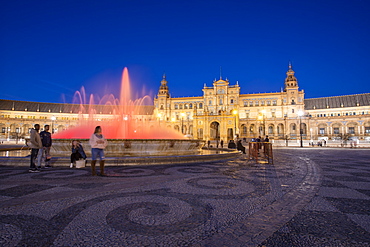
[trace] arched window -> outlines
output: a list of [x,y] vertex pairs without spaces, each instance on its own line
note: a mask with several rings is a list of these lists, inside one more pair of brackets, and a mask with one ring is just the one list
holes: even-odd
[[234,99],[231,99],[230,102],[230,104],[233,104],[234,103]]
[[179,106],[179,109],[183,109],[183,105],[181,103]]
[[201,103],[199,103],[199,109],[202,109],[203,108],[203,104]]
[[193,108],[193,104],[191,102],[189,105],[189,109],[192,109]]
[[178,109],[178,104],[175,104],[174,108],[177,109]]

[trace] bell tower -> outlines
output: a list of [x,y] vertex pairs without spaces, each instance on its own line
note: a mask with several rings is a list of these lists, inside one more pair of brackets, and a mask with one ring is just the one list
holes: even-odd
[[163,79],[162,77],[161,85],[158,92],[158,97],[164,97],[169,98],[169,92],[167,84],[166,76],[167,75],[163,74]]
[[290,104],[293,105],[297,104],[298,98],[298,88],[299,90],[297,78],[295,77],[295,73],[293,69],[292,70],[292,65],[289,61],[288,70],[286,73],[285,83],[284,92],[286,92],[287,97],[286,100],[286,104]]
[[294,74],[295,74],[294,70],[292,69],[292,65],[289,61],[288,70],[286,73],[287,76],[285,80],[285,90],[283,91],[287,91],[287,89],[293,89],[291,88],[298,89],[298,84],[297,79]]
[[170,109],[171,101],[169,91],[167,84],[166,76],[164,73],[163,75],[157,96],[154,100],[155,107],[156,109],[154,113],[156,117],[159,121],[169,119],[170,115]]

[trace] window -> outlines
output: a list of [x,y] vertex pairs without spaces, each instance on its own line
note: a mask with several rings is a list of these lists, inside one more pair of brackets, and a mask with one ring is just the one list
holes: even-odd
[[292,113],[294,113],[294,109],[292,109]]
[[247,107],[248,105],[249,104],[245,101],[242,103],[244,103],[244,107]]
[[273,102],[273,106],[276,106],[277,105],[277,101],[275,99]]
[[175,104],[174,108],[177,109],[178,109],[178,104]]
[[271,101],[267,101],[267,106],[270,106],[271,105]]
[[325,128],[319,128],[319,134],[324,135],[325,133]]
[[230,104],[234,104],[234,99],[231,99],[230,102]]
[[349,134],[355,134],[355,127],[349,127],[348,130]]
[[6,133],[6,128],[4,127],[2,127],[2,132],[0,133]]
[[256,101],[255,104],[255,106],[259,106],[259,101]]
[[209,100],[209,105],[212,105],[212,100]]
[[179,106],[179,109],[183,109],[183,105],[181,103]]
[[219,105],[223,105],[223,101],[220,97],[219,101]]
[[276,116],[276,113],[275,112],[271,112],[273,118],[277,117]]
[[253,106],[253,101],[250,101],[249,104],[249,106]]
[[340,128],[333,128],[334,135],[335,134],[340,134],[339,129]]
[[192,109],[193,108],[193,104],[191,102],[189,105],[189,109]]
[[264,106],[265,105],[265,101],[261,101],[261,106]]
[[249,113],[246,113],[246,118],[249,118]]
[[199,109],[202,109],[203,108],[203,104],[201,103],[199,103]]
[[370,134],[370,127],[365,127],[365,132],[366,134]]
[[188,109],[188,105],[186,103],[184,106],[184,109]]

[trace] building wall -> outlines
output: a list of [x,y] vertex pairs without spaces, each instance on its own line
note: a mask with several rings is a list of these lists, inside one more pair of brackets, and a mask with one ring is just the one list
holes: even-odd
[[[290,64],[285,79],[284,90],[275,93],[241,94],[238,83],[231,85],[227,79],[214,80],[212,86],[204,86],[202,90],[203,95],[196,97],[171,97],[166,78],[164,75],[158,94],[154,100],[154,106],[150,106],[139,114],[134,117],[138,120],[145,120],[149,124],[153,121],[158,121],[167,128],[171,128],[197,139],[228,141],[236,137],[249,139],[267,135],[273,140],[298,140],[302,136],[303,140],[315,141],[320,139],[331,140],[347,140],[351,138],[370,141],[370,94],[365,94],[329,97],[313,99],[304,99],[304,90],[299,90],[297,78]],[[92,116],[79,110],[82,106],[75,106],[71,104],[57,104],[0,100],[0,139],[28,137],[30,128],[37,123],[43,126],[49,124],[55,133],[78,125],[81,120],[91,118]],[[115,117],[104,107],[98,110],[99,114],[94,114],[93,118],[100,121],[110,121]]]

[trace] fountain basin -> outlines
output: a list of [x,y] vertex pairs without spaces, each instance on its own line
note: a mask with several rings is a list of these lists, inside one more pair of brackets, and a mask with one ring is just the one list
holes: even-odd
[[[133,156],[137,157],[144,156],[157,156],[180,155],[186,155],[197,154],[205,144],[205,140],[179,139],[108,139],[108,145],[105,149],[105,153],[106,157],[116,157]],[[71,155],[72,141],[77,140],[80,142],[84,149],[87,156],[91,156],[91,148],[89,144],[89,139],[53,139],[52,149],[51,152],[52,156],[61,157],[68,157]]]

